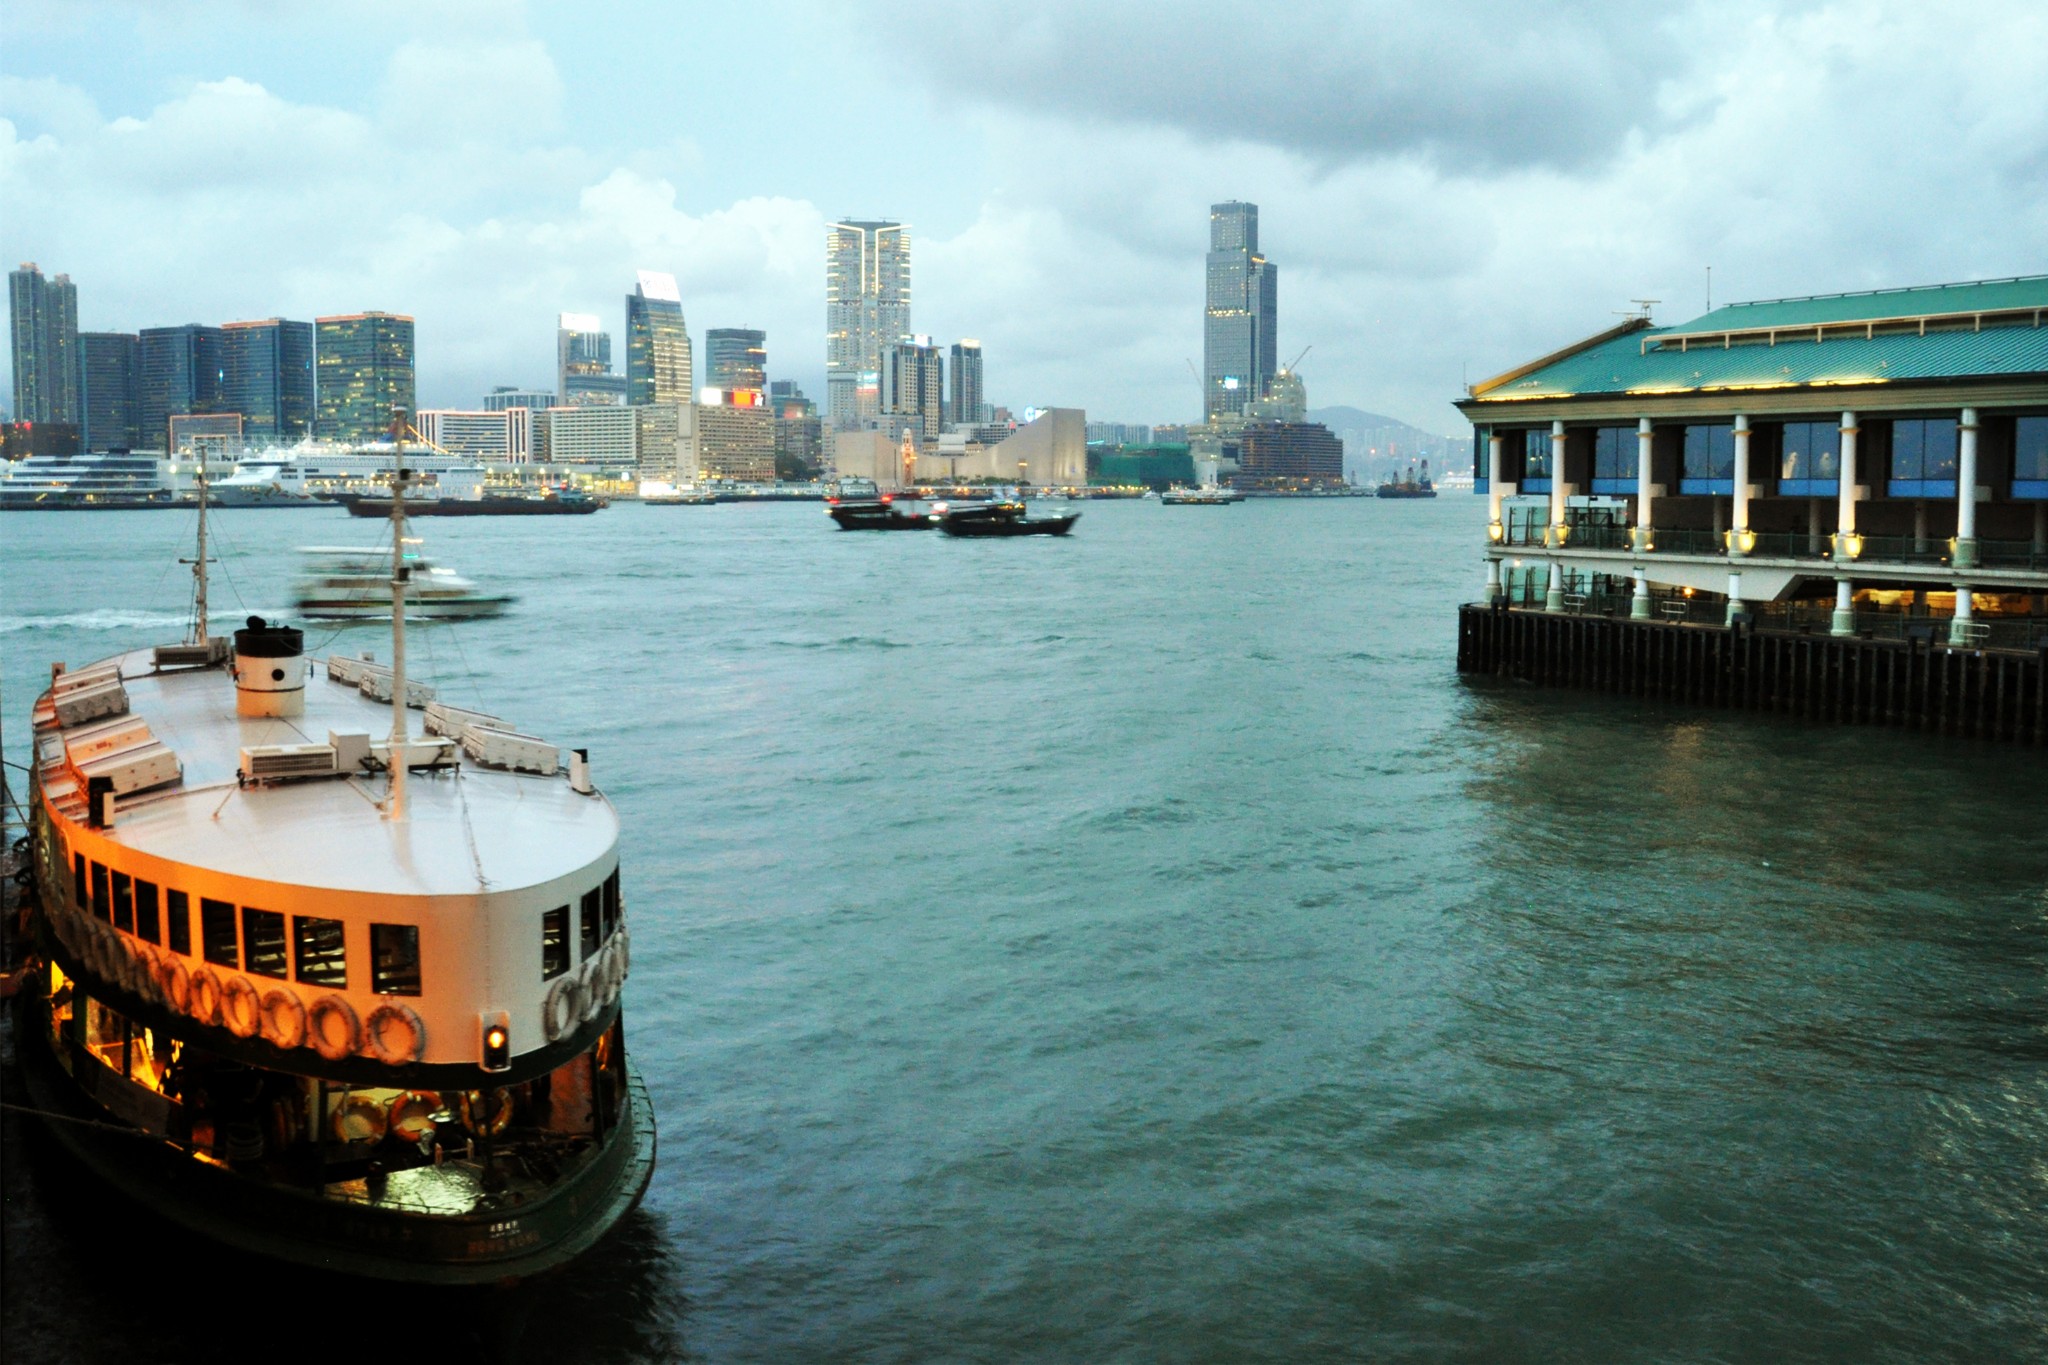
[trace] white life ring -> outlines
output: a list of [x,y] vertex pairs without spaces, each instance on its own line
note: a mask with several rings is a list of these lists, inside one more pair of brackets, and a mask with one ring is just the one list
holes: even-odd
[[165,1004],[170,1008],[181,1013],[187,1012],[191,986],[190,974],[182,959],[172,953],[165,953],[158,959],[157,968],[160,994]]
[[371,1142],[381,1141],[388,1130],[387,1108],[370,1094],[354,1093],[333,1109],[329,1127],[336,1139],[344,1143],[356,1141]]
[[305,1044],[307,1033],[307,1012],[297,993],[285,988],[274,988],[263,995],[260,1008],[260,1026],[263,1037],[275,1046],[284,1049],[297,1049]]
[[202,966],[191,972],[187,997],[187,1011],[196,1021],[209,1026],[218,1026],[222,992],[220,980],[210,967]]
[[161,990],[156,969],[157,951],[145,943],[131,944],[132,954],[133,991],[147,1003],[158,1006],[162,1003]]
[[577,979],[573,974],[565,973],[555,980],[546,997],[544,1005],[544,1033],[549,1042],[558,1042],[572,1033],[582,1013],[581,1003],[577,996]]
[[220,1003],[222,1021],[230,1031],[238,1037],[246,1039],[256,1036],[262,1024],[262,1009],[258,992],[245,976],[233,975],[222,985]]
[[623,945],[615,941],[605,960],[604,966],[606,1002],[608,1006],[617,999],[624,981],[624,960]]
[[108,939],[112,931],[98,920],[89,922],[88,938],[82,955],[84,963],[94,975],[105,981],[112,981],[110,946]]
[[389,1001],[371,1013],[364,1026],[364,1048],[375,1058],[389,1065],[401,1065],[418,1059],[423,1054],[426,1037],[425,1027],[417,1013],[407,1005]]
[[329,994],[317,999],[307,1012],[307,1032],[310,1043],[324,1060],[339,1061],[355,1054],[362,1045],[362,1031],[359,1019],[353,1007],[339,995]]
[[622,982],[630,972],[630,935],[622,918],[617,934],[618,950],[620,961]]
[[602,1010],[604,1004],[602,991],[601,960],[593,957],[585,963],[579,974],[579,986],[581,1006],[580,1019],[586,1023],[595,1019]]

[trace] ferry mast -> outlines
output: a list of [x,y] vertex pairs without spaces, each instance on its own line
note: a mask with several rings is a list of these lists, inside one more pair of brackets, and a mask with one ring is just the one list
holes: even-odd
[[408,730],[404,606],[405,589],[409,571],[403,561],[404,527],[403,495],[408,473],[403,464],[404,436],[403,418],[394,413],[394,471],[391,479],[392,563],[391,585],[392,605],[392,722],[389,740],[390,789],[385,814],[388,820],[402,821],[405,817]]

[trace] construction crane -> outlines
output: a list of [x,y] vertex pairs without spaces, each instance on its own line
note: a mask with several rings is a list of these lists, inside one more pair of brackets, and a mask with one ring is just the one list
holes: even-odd
[[1204,422],[1208,421],[1207,401],[1208,397],[1206,383],[1191,358],[1186,358],[1186,363],[1192,377],[1196,379],[1198,390],[1198,411],[1201,415],[1200,420]]
[[1313,344],[1306,347],[1283,368],[1287,373],[1298,373],[1299,362],[1313,349]]

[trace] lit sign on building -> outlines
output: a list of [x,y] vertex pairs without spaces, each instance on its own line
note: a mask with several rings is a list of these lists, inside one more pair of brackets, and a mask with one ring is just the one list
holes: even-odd
[[758,408],[767,406],[767,396],[759,389],[725,388],[710,386],[701,388],[699,402],[708,406]]

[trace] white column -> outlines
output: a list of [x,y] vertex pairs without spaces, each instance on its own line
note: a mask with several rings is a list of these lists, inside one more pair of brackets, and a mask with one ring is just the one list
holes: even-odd
[[1957,540],[1953,558],[1954,565],[1959,568],[1975,567],[1979,559],[1975,516],[1978,473],[1978,422],[1976,409],[1963,409],[1959,426],[1958,488],[1957,497]]
[[1638,573],[1634,578],[1634,583],[1630,614],[1632,619],[1645,620],[1651,619],[1652,613],[1648,577]]
[[1750,514],[1749,504],[1751,441],[1751,433],[1746,415],[1737,414],[1733,421],[1734,463],[1731,535],[1729,539],[1729,553],[1733,556],[1743,556],[1749,552]]
[[1853,559],[1850,540],[1856,529],[1857,436],[1856,413],[1845,410],[1841,415],[1838,508],[1838,523],[1833,556],[1839,563]]
[[1553,560],[1549,562],[1549,575],[1544,608],[1546,612],[1561,613],[1564,609],[1564,567],[1561,561]]
[[1950,628],[1949,643],[1953,646],[1961,646],[1970,644],[1973,605],[1971,588],[1959,584],[1955,591],[1955,606]]
[[1486,601],[1490,604],[1497,602],[1502,594],[1502,586],[1499,560],[1489,555],[1486,561],[1486,576],[1485,591]]
[[1652,530],[1652,466],[1653,426],[1650,417],[1639,418],[1638,431],[1638,464],[1636,512],[1636,541],[1634,548],[1639,553],[1649,552]]
[[1564,472],[1566,441],[1564,422],[1553,421],[1551,436],[1551,474],[1550,527],[1545,540],[1554,548],[1563,546],[1566,500]]
[[1831,627],[1831,634],[1838,637],[1852,637],[1856,634],[1853,605],[1853,588],[1849,579],[1838,579],[1836,601]]
[[1489,472],[1489,538],[1496,544],[1504,540],[1504,529],[1502,518],[1504,491],[1502,479],[1503,453],[1503,437],[1497,433],[1489,434],[1488,444]]
[[1729,580],[1726,624],[1731,627],[1748,618],[1749,613],[1742,596],[1742,580],[1740,572],[1731,572]]

